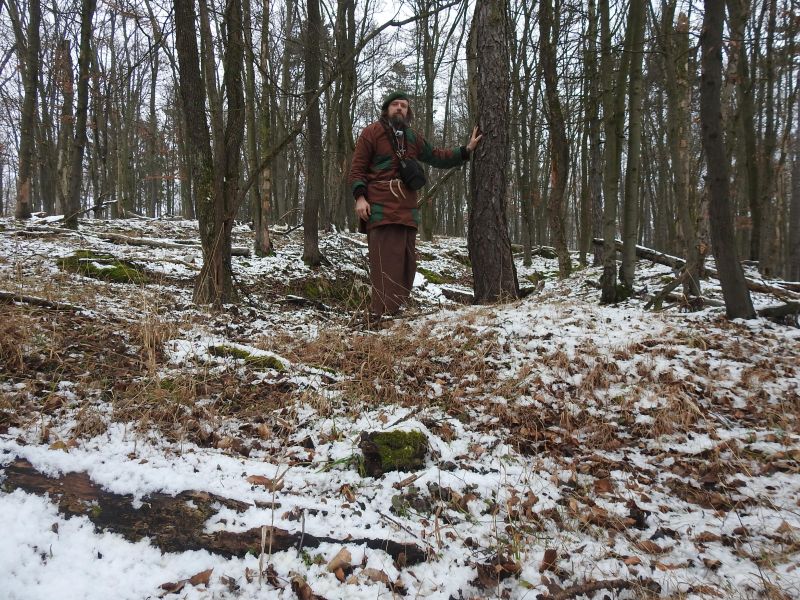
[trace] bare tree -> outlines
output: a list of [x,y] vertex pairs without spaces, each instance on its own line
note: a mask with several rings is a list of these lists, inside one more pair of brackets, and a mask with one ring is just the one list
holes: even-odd
[[553,13],[552,0],[541,0],[539,17],[540,31],[540,49],[547,101],[547,117],[550,135],[551,175],[552,189],[549,194],[548,210],[551,229],[559,263],[559,276],[563,278],[569,276],[571,269],[571,260],[567,246],[565,221],[566,217],[565,196],[569,172],[569,147],[563,110],[559,97],[555,50],[559,31],[558,20]]
[[324,182],[322,166],[322,129],[317,90],[320,82],[321,59],[320,55],[321,29],[322,25],[319,7],[319,0],[307,0],[307,13],[305,53],[305,92],[308,110],[306,161],[306,188],[303,218],[304,240],[303,261],[312,266],[318,266],[322,260],[318,240],[319,216],[324,188]]
[[644,54],[644,36],[646,21],[644,2],[632,1],[628,23],[632,33],[628,49],[630,53],[629,100],[629,127],[627,161],[625,176],[625,189],[624,193],[622,239],[623,243],[622,262],[620,273],[621,284],[627,294],[632,293],[635,273],[636,256],[635,247],[638,241],[640,171],[641,160],[642,108],[643,91],[642,86],[642,66]]
[[30,218],[31,214],[35,134],[35,125],[39,64],[40,38],[41,8],[39,0],[29,0],[29,9],[27,34],[23,40],[19,34],[17,41],[20,53],[24,55],[24,60],[20,61],[24,68],[23,75],[24,97],[20,118],[20,140],[18,182],[15,214],[15,218],[24,219]]
[[732,215],[730,205],[728,160],[724,145],[720,98],[722,83],[722,35],[725,9],[722,0],[705,0],[705,13],[700,41],[702,54],[701,95],[700,113],[703,142],[706,155],[707,182],[710,198],[711,238],[728,318],[755,318],[755,313],[736,249]]
[[78,67],[77,103],[75,115],[74,138],[70,155],[69,183],[65,208],[65,224],[67,228],[77,229],[78,223],[78,217],[81,210],[81,200],[80,196],[83,180],[83,165],[84,153],[87,142],[87,125],[89,101],[89,74],[91,58],[91,47],[92,25],[96,4],[96,0],[82,0],[81,7],[81,29],[79,50]]
[[483,139],[476,149],[470,180],[470,194],[471,202],[468,231],[468,248],[473,271],[476,303],[484,303],[518,297],[518,282],[507,228],[506,205],[506,170],[509,153],[508,138],[509,61],[507,7],[505,0],[477,0],[473,17],[472,44],[475,53],[468,58],[474,71],[471,76],[474,87],[475,109],[478,125],[483,133]]

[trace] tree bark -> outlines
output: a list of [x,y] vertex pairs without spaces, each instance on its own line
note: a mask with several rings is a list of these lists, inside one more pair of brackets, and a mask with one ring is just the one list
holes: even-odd
[[663,4],[661,35],[665,77],[665,87],[667,103],[667,133],[672,169],[672,187],[676,202],[685,255],[687,259],[687,276],[683,279],[684,293],[697,296],[701,295],[700,282],[700,269],[702,260],[697,227],[698,208],[689,183],[689,137],[691,118],[691,89],[688,79],[689,28],[687,14],[681,13],[678,17],[678,24],[673,28],[673,19],[676,2],[673,0],[669,5]]
[[474,81],[470,87],[476,92],[473,98],[477,123],[484,136],[475,151],[470,181],[471,206],[468,229],[468,248],[473,270],[476,303],[486,303],[519,297],[518,282],[507,228],[506,205],[506,171],[509,153],[508,138],[509,61],[507,11],[506,0],[476,0],[472,37],[474,52],[468,59],[473,62]]
[[546,113],[549,127],[551,159],[551,182],[552,188],[549,194],[548,209],[553,243],[558,254],[559,270],[559,277],[566,278],[571,274],[571,262],[566,239],[566,210],[564,201],[569,173],[569,146],[566,133],[566,125],[558,91],[555,49],[558,37],[558,22],[553,13],[552,0],[540,0],[540,50],[548,109]]
[[800,281],[800,110],[797,111],[798,121],[798,127],[795,133],[793,142],[792,181],[790,204],[789,229],[788,278],[792,281]]
[[[621,169],[621,151],[624,138],[624,114],[626,77],[630,52],[624,51],[620,57],[616,74],[616,83],[613,76],[612,35],[610,28],[609,0],[599,0],[601,27],[601,71],[604,75],[603,105],[605,140],[605,164],[603,180],[604,205],[603,210],[603,233],[606,244],[603,250],[603,273],[601,277],[601,303],[605,304],[617,302],[620,298],[617,283],[617,274],[616,251],[610,241],[616,238],[619,195],[619,184]],[[629,46],[631,38],[631,23],[629,19],[625,39],[625,49]]]
[[321,120],[318,100],[315,96],[319,86],[321,63],[321,21],[319,0],[307,0],[307,36],[304,50],[305,58],[305,94],[310,110],[307,127],[306,170],[306,190],[303,216],[304,242],[303,260],[310,266],[318,266],[322,260],[318,242],[319,216],[324,188]]
[[644,52],[644,34],[646,21],[645,10],[645,3],[641,1],[632,1],[630,11],[629,22],[632,32],[630,47],[629,114],[629,135],[622,224],[622,238],[624,247],[620,272],[620,280],[626,294],[630,295],[633,291],[636,261],[635,246],[638,240],[640,171],[641,160],[642,104],[643,97],[642,84],[642,67]]
[[759,237],[759,272],[766,277],[773,277],[778,267],[777,244],[779,237],[775,235],[775,225],[778,219],[778,209],[775,196],[777,175],[775,168],[774,156],[777,144],[777,129],[775,113],[775,89],[776,83],[775,44],[777,1],[768,0],[768,9],[767,32],[764,60],[764,78],[765,93],[764,112],[765,116],[763,146],[759,175],[760,189],[759,206],[761,210],[761,219]]
[[700,112],[703,146],[706,154],[707,172],[707,183],[710,200],[709,210],[712,244],[726,307],[728,318],[754,318],[755,314],[736,250],[733,220],[729,199],[729,187],[728,160],[724,146],[720,98],[722,78],[722,36],[724,20],[724,0],[705,0],[705,14],[700,41],[702,56],[701,95]]
[[[20,53],[24,53],[24,60],[20,61],[24,66],[23,77],[24,96],[20,118],[20,139],[18,181],[16,201],[15,217],[19,219],[27,219],[31,217],[35,131],[35,122],[39,68],[40,34],[41,12],[40,0],[29,0],[29,18],[25,45],[20,47]],[[17,39],[18,45],[23,40]]]
[[83,161],[85,149],[87,142],[87,131],[89,80],[91,53],[92,22],[96,6],[96,0],[82,0],[81,9],[81,34],[79,50],[78,67],[77,102],[75,115],[74,138],[70,155],[69,184],[65,209],[65,227],[76,230],[78,226],[78,216],[81,211],[81,190],[83,178]]

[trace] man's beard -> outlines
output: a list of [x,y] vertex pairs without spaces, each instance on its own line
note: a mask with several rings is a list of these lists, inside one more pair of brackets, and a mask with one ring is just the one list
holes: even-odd
[[409,123],[408,119],[404,117],[400,114],[395,114],[390,117],[390,122],[394,128],[398,128],[396,129],[407,127]]

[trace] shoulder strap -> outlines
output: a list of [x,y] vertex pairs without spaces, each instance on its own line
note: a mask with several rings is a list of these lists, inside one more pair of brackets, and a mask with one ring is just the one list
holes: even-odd
[[392,127],[387,124],[384,120],[381,120],[384,130],[396,155],[397,155],[400,160],[403,160],[403,155],[400,151]]

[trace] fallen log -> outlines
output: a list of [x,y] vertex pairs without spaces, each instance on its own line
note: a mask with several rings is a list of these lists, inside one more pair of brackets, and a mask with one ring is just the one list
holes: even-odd
[[[85,516],[98,528],[122,535],[127,541],[136,542],[147,537],[152,544],[164,552],[183,552],[189,550],[204,550],[227,557],[243,557],[249,552],[258,554],[261,547],[262,528],[258,527],[242,532],[221,531],[210,533],[205,532],[206,522],[218,512],[215,506],[222,506],[240,512],[252,508],[250,504],[201,491],[186,491],[174,496],[156,493],[146,497],[134,508],[134,496],[111,493],[93,482],[86,473],[67,473],[58,477],[51,477],[38,471],[26,460],[15,460],[2,469],[4,489],[10,491],[17,489],[39,495],[47,494],[58,503],[59,511],[67,516]],[[267,538],[273,552],[302,547],[317,547],[323,543],[358,545],[385,551],[399,564],[410,565],[421,563],[427,559],[427,552],[415,544],[392,540],[351,538],[344,540],[312,535],[307,532],[292,532],[274,527],[267,527]]]
[[779,321],[784,321],[786,318],[791,316],[797,318],[800,313],[800,302],[787,302],[786,304],[768,307],[758,310],[757,314],[762,317],[772,320]]
[[18,294],[10,292],[0,291],[0,301],[4,301],[8,303],[16,302],[56,310],[62,310],[76,312],[87,310],[78,306],[60,302],[52,301],[37,297]]
[[[782,282],[774,282],[774,284],[756,281],[749,278],[745,278],[746,285],[749,290],[755,292],[775,295],[781,298],[800,299],[800,293],[792,291],[789,287],[784,287]],[[681,258],[662,253],[652,249],[636,245],[636,253],[637,257],[670,267],[677,271],[681,270],[685,265],[685,261]],[[718,280],[719,280],[718,272],[714,269],[709,267],[704,267],[702,272]],[[615,245],[618,252],[622,251],[623,244],[620,240],[616,240]],[[593,243],[600,246],[604,245],[604,239],[594,238]],[[795,282],[790,282],[788,286],[793,286]]]
[[[61,227],[52,227],[29,225],[23,230],[19,230],[8,232],[12,235],[25,235],[21,232],[37,232],[45,234],[50,233],[77,235],[90,235],[105,241],[124,244],[170,249],[176,248],[193,249],[200,249],[201,247],[195,240],[175,241],[133,237],[109,232],[99,232],[84,229],[80,231]],[[250,248],[240,247],[231,247],[231,256],[251,257]]]

